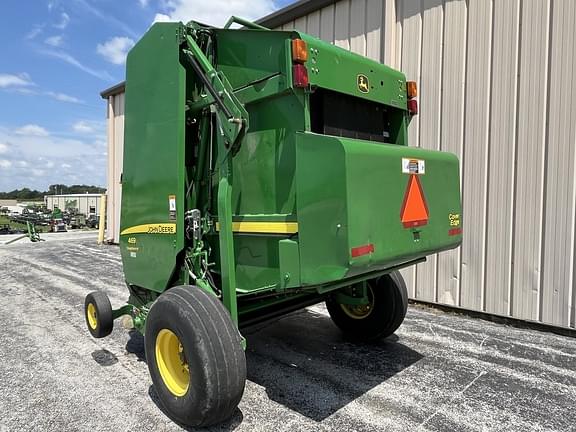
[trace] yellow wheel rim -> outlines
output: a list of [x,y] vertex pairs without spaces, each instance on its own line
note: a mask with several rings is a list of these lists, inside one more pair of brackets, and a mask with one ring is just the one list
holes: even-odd
[[93,303],[89,303],[87,307],[86,313],[87,317],[88,323],[91,329],[95,330],[98,324],[98,320],[97,315],[96,308]]
[[171,330],[163,329],[157,334],[155,346],[156,363],[162,379],[169,391],[174,395],[180,397],[186,394],[188,390],[190,381],[190,374],[188,364],[184,354],[183,347],[178,337]]
[[356,305],[340,304],[340,306],[346,315],[353,319],[361,320],[366,318],[372,313],[374,305],[374,297],[371,286],[368,284],[368,295],[369,303],[362,305]]

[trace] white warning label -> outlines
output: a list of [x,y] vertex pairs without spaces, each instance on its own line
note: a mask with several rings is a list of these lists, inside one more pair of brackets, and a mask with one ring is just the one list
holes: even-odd
[[402,172],[406,174],[416,174],[420,175],[425,174],[425,160],[406,158],[402,158]]

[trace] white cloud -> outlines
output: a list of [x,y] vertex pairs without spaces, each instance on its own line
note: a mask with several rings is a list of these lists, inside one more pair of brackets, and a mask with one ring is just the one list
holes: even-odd
[[120,65],[125,63],[126,57],[128,52],[134,45],[134,41],[127,37],[113,37],[104,43],[97,46],[97,52],[102,56],[108,61],[114,64]]
[[15,87],[17,88],[8,89],[9,91],[14,92],[21,94],[28,95],[36,95],[39,93],[38,92],[29,88],[25,87]]
[[31,31],[26,34],[25,37],[26,40],[31,40],[35,39],[38,35],[42,33],[44,28],[44,25],[37,25],[33,27]]
[[14,130],[0,126],[0,142],[9,144],[9,151],[0,157],[0,180],[1,190],[10,190],[23,187],[40,190],[46,190],[48,185],[57,183],[72,184],[80,182],[89,184],[102,185],[106,184],[106,157],[102,155],[102,149],[93,145],[94,136],[88,136],[86,140],[69,138],[67,134],[44,136],[29,136],[16,134]]
[[0,88],[17,87],[30,86],[35,84],[30,80],[30,75],[22,73],[17,75],[11,74],[0,74]]
[[157,13],[154,18],[153,21],[153,23],[160,22],[168,22],[172,21],[170,17],[170,16],[161,13]]
[[87,120],[79,120],[72,124],[72,130],[79,134],[91,134],[91,138],[95,140],[92,144],[94,146],[99,146],[102,141],[106,142],[105,131],[105,122],[97,120]]
[[149,0],[138,0],[140,5],[142,8],[146,8],[148,6]]
[[66,52],[62,51],[50,50],[43,50],[42,53],[62,60],[71,65],[93,76],[105,81],[115,81],[108,72],[96,70],[84,65],[78,60],[74,57]]
[[44,128],[38,125],[34,124],[27,124],[15,130],[15,134],[20,135],[27,136],[46,137],[50,135],[48,131]]
[[68,14],[64,12],[62,12],[60,16],[60,20],[56,25],[55,23],[53,27],[63,30],[64,29],[67,27],[70,21],[70,18]]
[[52,36],[45,39],[44,42],[45,43],[48,45],[55,47],[60,47],[63,43],[63,36],[61,35],[55,35],[57,36]]
[[35,84],[30,81],[25,81],[24,78],[12,75],[10,76],[0,74],[0,87],[5,91],[34,96],[46,96],[61,102],[64,102],[78,104],[85,104],[85,102],[78,98],[67,94],[51,91],[43,91],[36,89],[32,89],[22,85],[23,79],[26,86],[32,86]]
[[87,121],[77,121],[72,127],[74,131],[81,133],[90,133],[94,132],[94,127],[90,125]]
[[79,104],[83,104],[85,102],[73,96],[67,95],[67,94],[49,91],[45,91],[44,94],[54,99],[59,101],[64,102]]
[[230,16],[234,15],[251,20],[260,18],[271,13],[276,9],[273,0],[254,0],[250,1],[242,0],[165,0],[163,13],[168,16],[170,21],[178,21],[187,22],[193,19],[200,22],[211,25],[220,26],[224,25]]
[[8,152],[8,145],[3,143],[0,143],[0,154],[4,154]]

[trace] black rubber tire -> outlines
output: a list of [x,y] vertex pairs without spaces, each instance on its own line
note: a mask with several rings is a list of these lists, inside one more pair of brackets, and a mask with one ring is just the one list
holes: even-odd
[[401,275],[397,270],[391,273],[368,281],[373,294],[373,307],[371,313],[364,318],[358,319],[351,318],[344,311],[334,295],[330,296],[326,301],[327,308],[333,322],[344,334],[348,340],[363,342],[372,342],[390,336],[397,330],[404,320],[407,311],[408,301],[407,288]]
[[[110,301],[107,295],[100,291],[95,291],[88,294],[85,299],[84,312],[87,327],[91,334],[95,338],[102,338],[107,336],[113,331],[113,315]],[[94,329],[90,324],[88,316],[88,308],[91,303],[94,306],[96,315],[96,325]]]
[[[151,377],[161,404],[168,415],[180,423],[190,426],[208,426],[222,422],[232,416],[243,395],[246,378],[246,358],[241,343],[241,337],[228,312],[219,299],[195,286],[179,286],[170,289],[161,295],[151,307],[146,322],[145,341],[146,357]],[[189,368],[190,379],[188,388],[183,396],[175,396],[166,386],[159,372],[155,350],[157,334],[163,329],[171,330],[179,338]]]

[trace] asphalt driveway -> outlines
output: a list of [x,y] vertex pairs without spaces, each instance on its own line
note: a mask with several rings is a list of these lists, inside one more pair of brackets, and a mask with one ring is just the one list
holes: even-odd
[[[405,322],[396,335],[376,345],[355,345],[345,342],[331,322],[324,307],[318,305],[283,318],[247,335],[248,381],[243,399],[232,420],[211,430],[226,431],[473,431],[576,431],[576,339],[533,330],[519,329],[411,305]],[[95,289],[107,291],[115,308],[126,299],[118,247],[96,245],[94,235],[69,235],[36,244],[26,242],[0,247],[0,431],[170,431],[183,429],[163,415],[149,377],[141,337],[117,325],[110,338],[93,340],[85,328],[83,313],[84,295]]]

